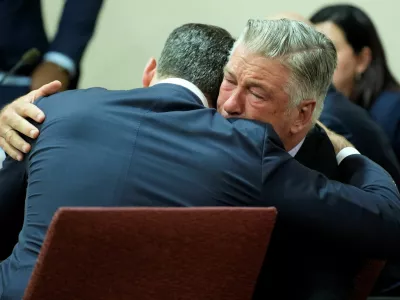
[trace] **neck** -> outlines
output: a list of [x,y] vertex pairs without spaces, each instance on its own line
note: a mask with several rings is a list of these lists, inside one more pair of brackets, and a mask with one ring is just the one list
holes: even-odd
[[298,136],[295,138],[290,138],[292,139],[289,142],[285,143],[284,142],[285,150],[288,152],[292,150],[294,148],[303,140],[305,136],[301,137],[302,136]]
[[354,82],[350,82],[339,91],[343,94],[343,95],[350,99],[350,97],[352,93],[354,85]]
[[178,85],[182,86],[189,90],[197,96],[205,107],[208,108],[209,106],[209,101],[201,90],[195,85],[189,81],[181,78],[173,77],[161,79],[156,77],[156,79],[151,82],[150,86],[151,86],[162,83],[166,83]]
[[309,126],[298,132],[294,134],[290,134],[292,135],[285,141],[283,141],[285,148],[286,151],[290,151],[294,148],[301,142],[303,141],[309,131],[311,130],[312,126]]

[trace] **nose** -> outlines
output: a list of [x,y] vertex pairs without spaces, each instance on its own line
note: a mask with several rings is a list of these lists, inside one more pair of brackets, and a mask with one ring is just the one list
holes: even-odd
[[239,93],[235,92],[232,93],[232,94],[224,104],[223,107],[223,109],[226,113],[228,117],[233,117],[231,116],[237,117],[242,116],[244,112],[243,106],[241,102]]

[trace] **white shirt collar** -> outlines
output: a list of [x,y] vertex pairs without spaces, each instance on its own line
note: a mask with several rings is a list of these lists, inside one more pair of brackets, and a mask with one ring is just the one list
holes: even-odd
[[158,81],[156,84],[166,83],[178,85],[183,87],[189,90],[197,96],[205,107],[208,108],[208,102],[205,96],[202,92],[197,86],[190,82],[184,79],[178,78],[169,78]]
[[306,138],[302,139],[300,143],[298,144],[293,148],[289,151],[287,152],[293,157],[297,154],[305,140],[305,139]]

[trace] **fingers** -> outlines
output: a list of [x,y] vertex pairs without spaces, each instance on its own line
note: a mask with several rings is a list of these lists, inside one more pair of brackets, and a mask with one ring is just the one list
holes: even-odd
[[33,90],[29,93],[15,100],[14,102],[21,102],[34,103],[38,98],[51,95],[61,90],[62,85],[60,81],[56,80],[46,84],[35,90]]
[[7,130],[11,128],[23,134],[32,138],[37,137],[38,133],[38,129],[28,122],[25,118],[30,118],[38,122],[43,122],[44,118],[44,113],[33,104],[19,101],[15,101],[15,102],[8,106],[1,112],[0,117],[0,135],[4,137]]
[[15,148],[8,144],[4,138],[0,136],[0,148],[1,148],[11,157],[16,160],[21,161],[23,158],[23,154]]
[[29,118],[39,123],[43,122],[45,117],[44,113],[39,108],[33,104],[38,98],[51,95],[57,92],[61,89],[61,82],[56,80],[45,85],[14,101],[3,109],[0,114],[0,146],[7,154],[15,159],[19,160],[23,160],[23,153],[26,153],[30,151],[31,146],[20,137],[19,133],[32,138],[36,138],[39,134],[39,130],[24,118]]
[[[23,118],[30,118],[39,123],[43,122],[45,117],[44,113],[35,105],[31,103],[19,101],[17,101],[13,103],[13,107],[16,114],[16,116],[10,117],[9,120],[10,122],[14,122],[13,124],[8,124],[12,127],[18,131],[25,134],[25,135],[30,136],[30,135],[24,132],[19,130],[16,126],[14,128],[14,123],[23,122]],[[29,129],[31,130],[35,128],[31,125]],[[2,112],[7,114],[7,111]]]
[[53,94],[61,90],[62,86],[61,82],[57,80],[56,80],[44,85],[37,90],[37,98],[33,99],[35,100],[40,97],[44,96],[48,96]]
[[[18,132],[23,134],[32,138],[36,138],[39,134],[39,130],[27,121],[24,117],[34,116],[38,114],[36,110],[38,110],[36,106],[30,103],[18,101],[16,101],[3,109],[0,115],[0,128],[1,146],[7,154],[16,159],[21,160],[23,157],[22,153],[26,153],[30,151],[30,145],[22,139]],[[42,118],[44,120],[44,114]]]
[[[15,149],[21,151],[25,153],[29,152],[30,148],[30,145],[22,139],[20,135],[11,127],[9,125],[3,124],[0,128],[0,136],[3,140],[2,143],[2,147],[5,148],[10,145],[11,149]],[[36,132],[36,136],[38,135],[38,131],[36,128],[37,134]],[[6,149],[4,149],[7,153]]]
[[[38,108],[33,104],[38,98],[51,95],[57,92],[61,89],[61,81],[56,80],[44,85],[38,89],[31,92],[23,96],[16,100],[10,105],[9,105],[8,109],[11,109],[10,106],[15,110],[17,114],[23,117],[28,117],[40,123],[44,120],[44,113]],[[5,109],[2,113],[3,114],[7,112]]]
[[[18,116],[18,120],[17,117],[14,120],[10,122],[10,126],[13,128],[13,132],[14,132],[19,136],[17,133],[18,132],[33,139],[37,138],[39,134],[39,130],[36,127],[26,120]],[[16,147],[21,150],[23,150],[19,147]],[[10,142],[13,144],[13,141]],[[18,145],[13,145],[16,146]]]

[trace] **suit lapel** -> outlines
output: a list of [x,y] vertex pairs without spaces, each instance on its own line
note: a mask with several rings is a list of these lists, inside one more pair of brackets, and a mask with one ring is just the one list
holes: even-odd
[[336,155],[333,147],[328,137],[323,129],[317,125],[316,125],[307,135],[302,146],[294,158],[307,167],[314,170],[318,171],[322,173],[326,176],[331,179],[338,180],[339,178],[338,168],[336,159]]

